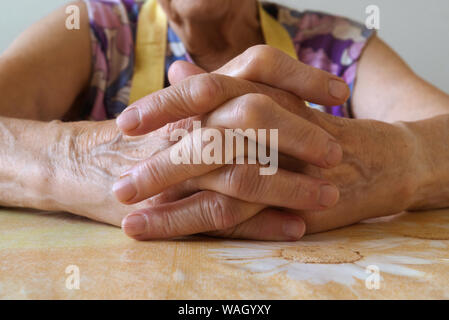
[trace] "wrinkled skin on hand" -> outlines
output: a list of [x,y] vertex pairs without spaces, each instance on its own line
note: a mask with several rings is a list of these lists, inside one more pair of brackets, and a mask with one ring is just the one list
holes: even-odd
[[130,211],[151,205],[151,199],[132,206],[127,206],[120,203],[112,193],[112,185],[119,175],[141,161],[174,144],[170,140],[170,132],[178,126],[189,127],[190,119],[180,121],[176,124],[170,124],[145,136],[135,137],[124,136],[117,128],[114,121],[74,123],[64,139],[62,139],[57,152],[52,152],[54,156],[48,170],[50,175],[54,177],[52,189],[49,193],[57,204],[55,210],[63,210],[85,216],[91,219],[119,226],[122,220]]
[[[408,208],[416,187],[414,176],[410,174],[412,168],[417,176],[421,171],[413,159],[415,145],[405,128],[399,124],[395,125],[369,120],[358,120],[338,118],[305,107],[303,101],[291,94],[277,89],[268,88],[261,86],[266,94],[288,110],[320,126],[338,139],[344,151],[343,162],[333,169],[324,169],[303,163],[280,154],[280,166],[286,169],[325,179],[336,184],[340,190],[340,201],[334,208],[323,211],[299,211],[285,210],[300,215],[305,221],[308,234],[349,225],[365,219],[397,213]],[[123,136],[112,122],[85,124],[75,128],[74,140],[70,144],[69,152],[70,166],[76,172],[75,176],[69,174],[61,175],[73,187],[59,192],[58,199],[66,210],[100,221],[120,225],[122,219],[132,211],[182,199],[200,191],[196,178],[172,187],[157,195],[138,204],[130,206],[119,203],[111,192],[111,186],[116,178],[137,163],[174,144],[170,139],[170,133],[177,128],[191,129],[193,120],[205,120],[204,116],[182,120],[165,126],[144,136],[133,137]],[[216,236],[230,236],[237,227],[210,233]]]
[[[294,212],[304,219],[307,233],[315,233],[350,225],[367,219],[395,214],[410,208],[417,187],[418,175],[423,174],[420,166],[414,157],[416,145],[406,129],[400,124],[394,125],[371,120],[358,120],[338,118],[310,109],[300,108],[298,112],[312,122],[318,124],[338,139],[344,151],[343,160],[341,164],[331,169],[325,169],[303,163],[289,157],[281,156],[280,167],[293,171],[324,179],[337,185],[340,191],[340,199],[335,207],[322,211],[296,211],[285,208],[285,211]],[[235,228],[218,232],[210,233],[217,236],[228,236],[232,234]]]
[[349,225],[366,219],[394,214],[407,209],[412,205],[412,197],[416,191],[416,177],[420,174],[421,169],[414,157],[416,146],[405,128],[399,124],[393,125],[371,120],[358,120],[338,118],[312,111],[309,116],[309,120],[318,124],[337,138],[344,150],[343,162],[335,168],[329,169],[321,169],[313,166],[290,163],[285,165],[292,170],[299,170],[310,175],[327,179],[337,185],[340,191],[340,201],[334,208],[319,212],[296,212],[306,221],[307,233],[314,233]]
[[[357,120],[334,117],[305,107],[302,101],[291,94],[275,90],[268,93],[271,97],[291,111],[322,127],[337,139],[343,148],[344,154],[342,163],[334,168],[330,169],[324,169],[303,163],[295,159],[281,155],[280,166],[285,169],[302,173],[327,180],[336,184],[340,191],[340,199],[338,204],[333,208],[323,211],[294,211],[286,208],[285,211],[294,212],[302,217],[306,223],[307,233],[319,232],[349,225],[366,219],[398,213],[412,206],[412,199],[417,187],[418,176],[423,174],[415,156],[416,146],[412,136],[408,132],[406,128],[400,124],[389,124],[371,120]],[[197,178],[172,188],[149,200],[154,205],[176,200],[189,195],[197,191]],[[217,236],[231,236],[238,227],[210,233]],[[189,121],[166,126],[163,130],[170,130],[174,127],[181,127],[186,125]]]

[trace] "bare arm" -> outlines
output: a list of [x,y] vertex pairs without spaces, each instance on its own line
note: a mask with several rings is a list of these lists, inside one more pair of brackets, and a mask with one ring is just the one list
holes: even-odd
[[[32,31],[28,31],[2,56],[0,65],[1,77],[0,91],[6,96],[0,107],[0,148],[5,151],[0,157],[0,205],[66,211],[116,225],[120,224],[122,218],[129,212],[157,202],[165,201],[166,196],[152,198],[132,206],[121,204],[112,195],[112,181],[138,162],[169,146],[168,132],[162,128],[156,132],[140,137],[124,137],[117,129],[114,121],[62,123],[58,121],[43,122],[61,118],[71,110],[76,99],[87,85],[90,73],[90,51],[87,15],[82,5],[83,22],[79,33],[65,30],[65,15],[63,9],[36,25]],[[200,193],[198,201],[194,199],[189,202],[194,208],[183,205],[196,214],[193,218],[205,224],[204,229],[193,231],[215,231],[221,225],[209,224],[215,220],[207,219],[208,214],[218,218],[222,212],[216,210],[206,211],[214,207],[231,208],[231,212],[244,219],[249,211],[243,201],[216,193]],[[296,218],[281,212],[269,212],[248,222],[252,229],[243,223],[240,235],[246,237],[277,239],[292,239],[291,233],[285,234],[283,227],[287,219],[290,229]],[[330,152],[331,157],[329,165],[339,160],[342,152],[337,150],[335,158],[335,147],[329,148],[329,135],[317,126],[317,136],[306,135],[313,147],[307,152],[315,157],[318,153],[326,163]],[[312,91],[318,98],[323,99],[322,89],[327,91],[325,97],[333,104],[342,100],[328,95],[327,86],[333,76],[314,71],[315,86],[303,88],[305,93]],[[190,234],[192,225],[185,226],[185,217],[181,217],[177,232]],[[296,240],[304,229],[300,227],[294,230]],[[167,231],[166,224],[160,224],[159,232]],[[268,229],[260,229],[259,225],[278,226]],[[260,210],[257,204],[252,206],[255,214]],[[253,86],[248,83],[246,87],[251,94]],[[341,86],[345,97],[349,89]],[[323,143],[318,143],[318,138],[323,138]],[[234,207],[242,210],[235,213]],[[199,224],[194,222],[193,227],[197,228]],[[208,81],[205,86],[197,86],[207,89]],[[38,37],[43,41],[35,42]],[[187,192],[181,189],[183,195]],[[327,81],[318,81],[323,78]]]
[[415,175],[420,177],[418,187],[409,210],[415,210],[436,209],[449,207],[449,150],[448,146],[449,136],[449,114],[434,117],[429,119],[412,122],[404,123],[404,127],[409,129],[418,147],[415,157],[419,160],[417,166],[411,169],[410,175]]
[[[66,211],[119,226],[123,217],[129,212],[130,208],[119,203],[112,194],[112,185],[119,173],[129,168],[137,162],[149,156],[163,144],[164,135],[128,139],[119,132],[113,120],[100,122],[74,122],[66,123],[59,121],[46,122],[0,117],[0,150],[2,150],[0,158],[0,206],[30,208],[52,211]],[[137,148],[140,142],[146,148]]]
[[449,113],[449,95],[443,92],[414,73],[406,63],[387,45],[383,41],[376,37],[369,42],[360,60],[353,100],[353,111],[356,118],[365,119],[373,119],[386,122],[407,121],[415,121],[430,118],[435,116]]
[[81,21],[80,30],[68,30],[65,25],[66,15],[64,6],[37,23],[22,34],[0,57],[0,92],[2,96],[0,103],[0,116],[47,121],[51,120],[60,119],[73,107],[77,98],[87,86],[91,70],[91,58],[89,28],[87,9],[83,2],[72,2],[80,7]]
[[[81,1],[69,3],[79,5],[81,16],[80,30],[68,30],[65,25],[66,17],[65,6],[40,21],[23,33],[0,57],[0,134],[0,206],[33,208],[45,210],[65,210],[114,224],[119,225],[125,209],[111,196],[111,186],[115,168],[121,168],[128,163],[119,157],[115,149],[122,141],[113,121],[64,123],[58,120],[62,118],[75,107],[75,103],[88,84],[91,71],[91,51],[87,7]],[[91,152],[97,152],[96,157],[91,157]],[[115,158],[107,152],[115,153]],[[117,142],[113,147],[110,142]],[[103,147],[104,152],[97,151]]]

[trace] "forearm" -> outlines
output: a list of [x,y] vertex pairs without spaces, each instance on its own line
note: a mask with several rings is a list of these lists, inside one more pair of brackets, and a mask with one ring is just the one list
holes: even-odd
[[54,174],[54,169],[57,164],[59,158],[54,155],[60,154],[65,146],[58,141],[63,134],[62,127],[56,122],[49,123],[0,117],[0,205],[18,207],[28,207],[49,210],[55,209],[54,203],[48,196],[51,190],[51,185],[49,181]]
[[378,38],[373,38],[366,47],[358,65],[356,82],[352,102],[354,117],[361,119],[372,119],[390,123],[401,121],[418,121],[449,113],[449,95],[416,75],[412,70],[391,48]]
[[410,210],[435,209],[449,207],[449,149],[448,145],[449,137],[449,115],[442,115],[430,119],[407,123],[403,124],[410,132],[417,147],[415,154],[415,171],[409,173],[418,177],[417,189],[413,198]]
[[136,150],[136,141],[124,138],[116,128],[114,121],[65,123],[57,121],[49,123],[0,117],[0,180],[0,206],[23,207],[54,211],[66,211],[119,226],[124,215],[132,209],[119,203],[112,194],[112,185],[118,175],[149,153]]
[[[415,75],[410,75],[409,79],[402,81],[408,83],[408,85],[401,84],[407,88],[396,93],[395,97],[390,100],[389,103],[385,103],[384,110],[379,116],[379,120],[387,122],[404,121],[418,121],[435,117],[442,115],[449,114],[449,95],[422,79]],[[382,105],[382,101],[380,100],[378,105]]]

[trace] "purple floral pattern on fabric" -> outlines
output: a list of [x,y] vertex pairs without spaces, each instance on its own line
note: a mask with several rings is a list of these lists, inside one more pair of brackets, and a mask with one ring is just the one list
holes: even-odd
[[[128,103],[134,67],[134,49],[137,30],[138,15],[145,0],[85,0],[88,9],[91,28],[92,44],[93,69],[87,106],[90,106],[90,120],[102,120],[114,118],[126,108]],[[299,12],[282,6],[271,4],[265,4],[267,11],[279,21],[289,33],[296,49],[299,60],[309,65],[329,72],[343,78],[352,90],[356,78],[357,62],[367,41],[373,33],[362,25],[348,19],[318,12]],[[169,28],[166,64],[166,71],[170,67],[171,63],[177,60],[188,60],[188,55],[183,45],[171,29]],[[324,108],[320,106],[312,105],[314,107],[337,116],[350,117],[350,100],[346,105]]]
[[92,39],[92,75],[89,96],[87,104],[91,106],[90,119],[95,120],[103,120],[115,117],[125,109],[128,103],[134,66],[134,46],[138,13],[143,2],[139,1],[99,0],[85,0],[88,8]]

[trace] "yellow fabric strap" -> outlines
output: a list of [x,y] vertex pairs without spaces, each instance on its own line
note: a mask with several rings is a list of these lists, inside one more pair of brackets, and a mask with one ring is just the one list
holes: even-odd
[[265,43],[270,46],[274,47],[282,51],[297,60],[297,54],[294,46],[290,36],[283,26],[279,22],[266,12],[261,4],[259,4],[259,12],[261,25],[265,40]]
[[[163,89],[164,85],[165,63],[167,36],[167,19],[165,13],[156,0],[147,0],[143,6],[139,15],[135,55],[135,64],[130,97],[130,104],[156,91]],[[259,4],[259,12],[261,25],[266,44],[276,48],[282,51],[297,60],[297,54],[289,34],[280,23],[266,12],[261,4]]]
[[135,64],[129,103],[132,103],[146,96],[163,88],[164,86],[165,63],[167,36],[167,18],[163,10],[156,0],[147,0],[143,6],[139,15],[135,53]]

